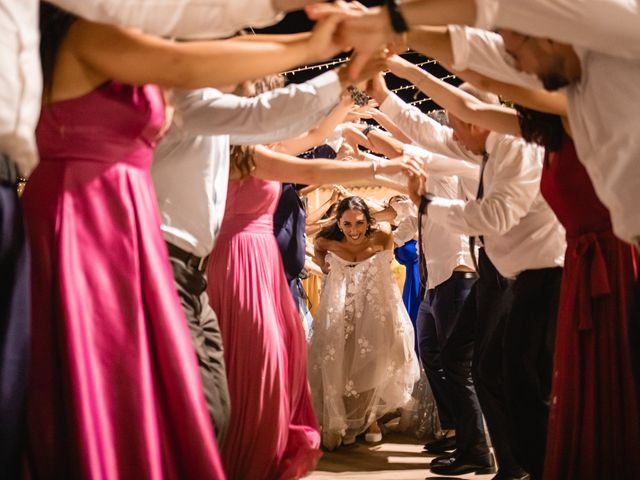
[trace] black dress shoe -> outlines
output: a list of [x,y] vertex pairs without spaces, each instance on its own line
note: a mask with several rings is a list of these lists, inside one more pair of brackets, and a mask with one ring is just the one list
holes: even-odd
[[432,453],[444,453],[448,451],[456,449],[456,436],[451,437],[443,437],[437,440],[433,440],[426,443],[423,450]]
[[469,473],[482,474],[490,474],[496,472],[495,464],[491,455],[490,454],[479,457],[453,457],[448,462],[444,460],[436,465],[430,467],[432,472],[441,475],[449,476],[450,475],[461,475]]
[[430,463],[430,467],[436,466],[439,465],[450,465],[454,459],[455,455],[455,452],[451,452],[440,456],[434,457]]
[[529,473],[522,471],[518,473],[512,474],[514,473],[509,473],[499,470],[497,474],[491,480],[531,480],[531,477]]

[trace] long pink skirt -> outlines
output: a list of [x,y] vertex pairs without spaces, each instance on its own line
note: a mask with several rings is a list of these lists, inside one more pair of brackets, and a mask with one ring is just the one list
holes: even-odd
[[170,272],[166,249],[160,233],[156,202],[147,165],[117,164],[97,162],[43,160],[30,179],[24,198],[25,215],[32,249],[33,281],[33,326],[28,397],[29,461],[32,478],[161,480],[220,479],[224,477],[201,387],[196,358]]

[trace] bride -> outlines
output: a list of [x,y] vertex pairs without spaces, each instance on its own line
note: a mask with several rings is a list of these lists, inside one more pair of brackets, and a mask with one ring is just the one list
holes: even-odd
[[322,269],[327,274],[312,329],[309,348],[309,377],[315,409],[321,426],[323,446],[331,450],[342,444],[354,444],[356,435],[366,432],[365,440],[372,442],[381,441],[381,434],[377,420],[384,415],[406,405],[410,400],[414,384],[419,378],[419,367],[414,351],[414,334],[410,320],[392,274],[390,263],[393,257],[393,239],[391,234],[376,228],[368,207],[360,197],[353,196],[341,200],[336,210],[336,221],[318,234],[315,243],[315,253]]

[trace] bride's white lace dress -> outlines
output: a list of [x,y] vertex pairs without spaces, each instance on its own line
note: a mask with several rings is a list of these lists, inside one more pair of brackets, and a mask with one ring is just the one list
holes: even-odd
[[331,267],[323,285],[318,309],[312,327],[309,348],[309,379],[316,411],[322,431],[323,443],[329,449],[337,447],[343,437],[361,434],[375,420],[385,414],[404,406],[410,401],[415,382],[420,378],[420,371],[414,350],[414,331],[391,271],[392,250],[385,250],[363,261],[349,262],[329,252],[325,258]]

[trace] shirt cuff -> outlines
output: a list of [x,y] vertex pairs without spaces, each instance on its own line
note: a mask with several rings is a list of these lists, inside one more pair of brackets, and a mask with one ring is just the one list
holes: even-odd
[[323,106],[332,106],[339,102],[342,92],[342,88],[339,77],[335,70],[331,70],[315,77],[307,82],[307,83],[315,88],[320,96],[327,100]]
[[445,225],[449,223],[448,220],[453,213],[450,207],[458,206],[462,208],[466,203],[462,200],[437,197],[432,199],[427,208],[427,213],[430,220],[441,225]]
[[466,27],[458,25],[449,25],[448,27],[453,57],[453,61],[452,68],[455,70],[461,71],[468,68],[470,49],[469,43],[466,32]]
[[393,93],[389,93],[389,94],[382,104],[380,105],[379,110],[381,111],[391,118],[392,120],[396,118],[407,108],[407,104],[401,100],[398,96]]
[[500,0],[475,0],[476,6],[476,21],[475,26],[480,29],[489,30],[493,29],[500,5],[499,4]]

